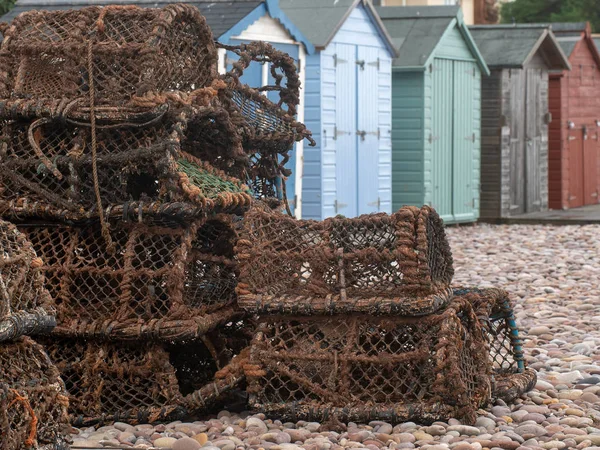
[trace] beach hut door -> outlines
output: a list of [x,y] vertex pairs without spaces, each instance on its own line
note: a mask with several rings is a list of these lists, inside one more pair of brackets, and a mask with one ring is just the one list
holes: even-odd
[[350,217],[380,211],[379,184],[379,129],[378,104],[379,48],[336,43],[334,63],[336,78],[336,129],[335,133],[336,143],[336,190],[335,213]]
[[469,221],[475,219],[477,207],[474,196],[474,167],[476,155],[474,151],[479,132],[474,128],[474,94],[480,75],[474,62],[436,58],[432,69],[433,77],[432,137],[429,141],[431,145],[432,157],[432,205],[446,221]]

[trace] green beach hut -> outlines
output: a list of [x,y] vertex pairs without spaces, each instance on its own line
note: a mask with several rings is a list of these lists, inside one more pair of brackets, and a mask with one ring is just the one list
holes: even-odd
[[400,55],[392,63],[392,205],[394,210],[404,205],[418,205],[427,204],[433,206],[447,223],[463,223],[476,221],[479,216],[481,100],[481,77],[489,75],[489,70],[474,42],[464,21],[460,8],[455,6],[432,7],[381,7],[377,10]]

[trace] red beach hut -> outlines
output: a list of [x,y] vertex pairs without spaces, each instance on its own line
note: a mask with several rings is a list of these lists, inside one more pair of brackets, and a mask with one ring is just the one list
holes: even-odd
[[572,67],[571,71],[564,71],[550,74],[549,85],[549,108],[552,115],[552,120],[549,127],[549,207],[553,209],[565,209],[600,203],[600,54],[593,41],[589,23],[552,23],[551,28],[568,59]]

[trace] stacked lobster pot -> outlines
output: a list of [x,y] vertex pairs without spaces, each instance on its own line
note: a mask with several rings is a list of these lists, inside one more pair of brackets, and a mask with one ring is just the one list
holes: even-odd
[[43,348],[26,335],[41,335],[49,333],[55,325],[49,292],[45,289],[41,261],[30,244],[14,225],[0,220],[0,250],[3,254],[0,263],[0,448],[7,450],[19,450],[42,449],[52,450],[67,449],[66,438],[68,427],[67,407],[68,403],[64,384],[56,367],[51,362]]
[[[90,7],[74,11],[26,11],[1,29],[4,37],[0,51],[0,216],[14,222],[35,247],[56,313],[57,326],[44,343],[61,372],[71,397],[70,414],[77,424],[116,420],[140,422],[173,419],[201,409],[240,380],[237,372],[225,366],[249,342],[248,331],[235,306],[238,268],[234,258],[234,224],[256,198],[277,198],[292,142],[311,136],[304,126],[293,120],[299,84],[292,59],[261,43],[227,49],[240,57],[230,74],[217,75],[217,49],[210,29],[197,9],[188,5],[172,5],[157,9],[128,6]],[[271,103],[264,95],[240,83],[239,78],[252,61],[270,61],[281,104]]]
[[333,218],[320,222],[295,220],[267,208],[254,208],[245,215],[236,249],[240,264],[240,278],[237,288],[239,305],[246,311],[260,315],[245,369],[251,406],[283,421],[306,420],[331,420],[362,422],[383,420],[395,423],[410,420],[429,422],[455,417],[467,422],[475,422],[477,409],[488,403],[493,396],[513,399],[535,384],[535,374],[524,370],[517,332],[506,295],[503,291],[464,290],[455,292],[450,288],[453,272],[451,253],[440,218],[431,208],[404,207],[392,215],[378,214],[349,219]]

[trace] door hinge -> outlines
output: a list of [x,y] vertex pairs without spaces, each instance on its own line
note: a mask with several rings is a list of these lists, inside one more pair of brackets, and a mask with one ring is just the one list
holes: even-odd
[[378,140],[380,137],[380,130],[378,127],[378,130],[373,132],[367,132],[363,130],[356,130],[356,135],[361,137],[361,141],[364,141],[367,134],[368,135],[373,135],[377,136]]
[[349,205],[343,203],[339,203],[337,199],[336,199],[334,203],[334,207],[336,215],[339,211],[339,209],[343,208]]
[[569,136],[568,139],[570,141],[578,139],[574,136]]
[[434,136],[431,134],[430,134],[428,139],[430,144],[431,144],[435,141],[439,140],[440,139],[439,136]]
[[349,131],[345,131],[339,130],[338,131],[337,126],[334,126],[334,134],[333,139],[337,141],[337,137],[343,135],[349,135],[353,134]]
[[591,194],[591,196],[597,198],[598,196],[598,192],[595,192]]
[[380,68],[380,58],[377,58],[377,60],[373,62],[367,63],[368,64],[366,65],[375,66],[379,72]]
[[474,143],[476,140],[476,135],[474,132],[471,136],[465,137],[465,140],[470,141]]
[[338,64],[346,63],[349,61],[339,58],[338,58],[337,54],[334,54],[333,57],[334,63],[334,67],[337,67]]
[[368,203],[368,206],[377,206],[377,209],[380,210],[381,201],[379,196],[376,202],[372,202]]
[[364,70],[365,65],[365,61],[363,60],[356,60],[356,64],[360,66],[361,70]]

